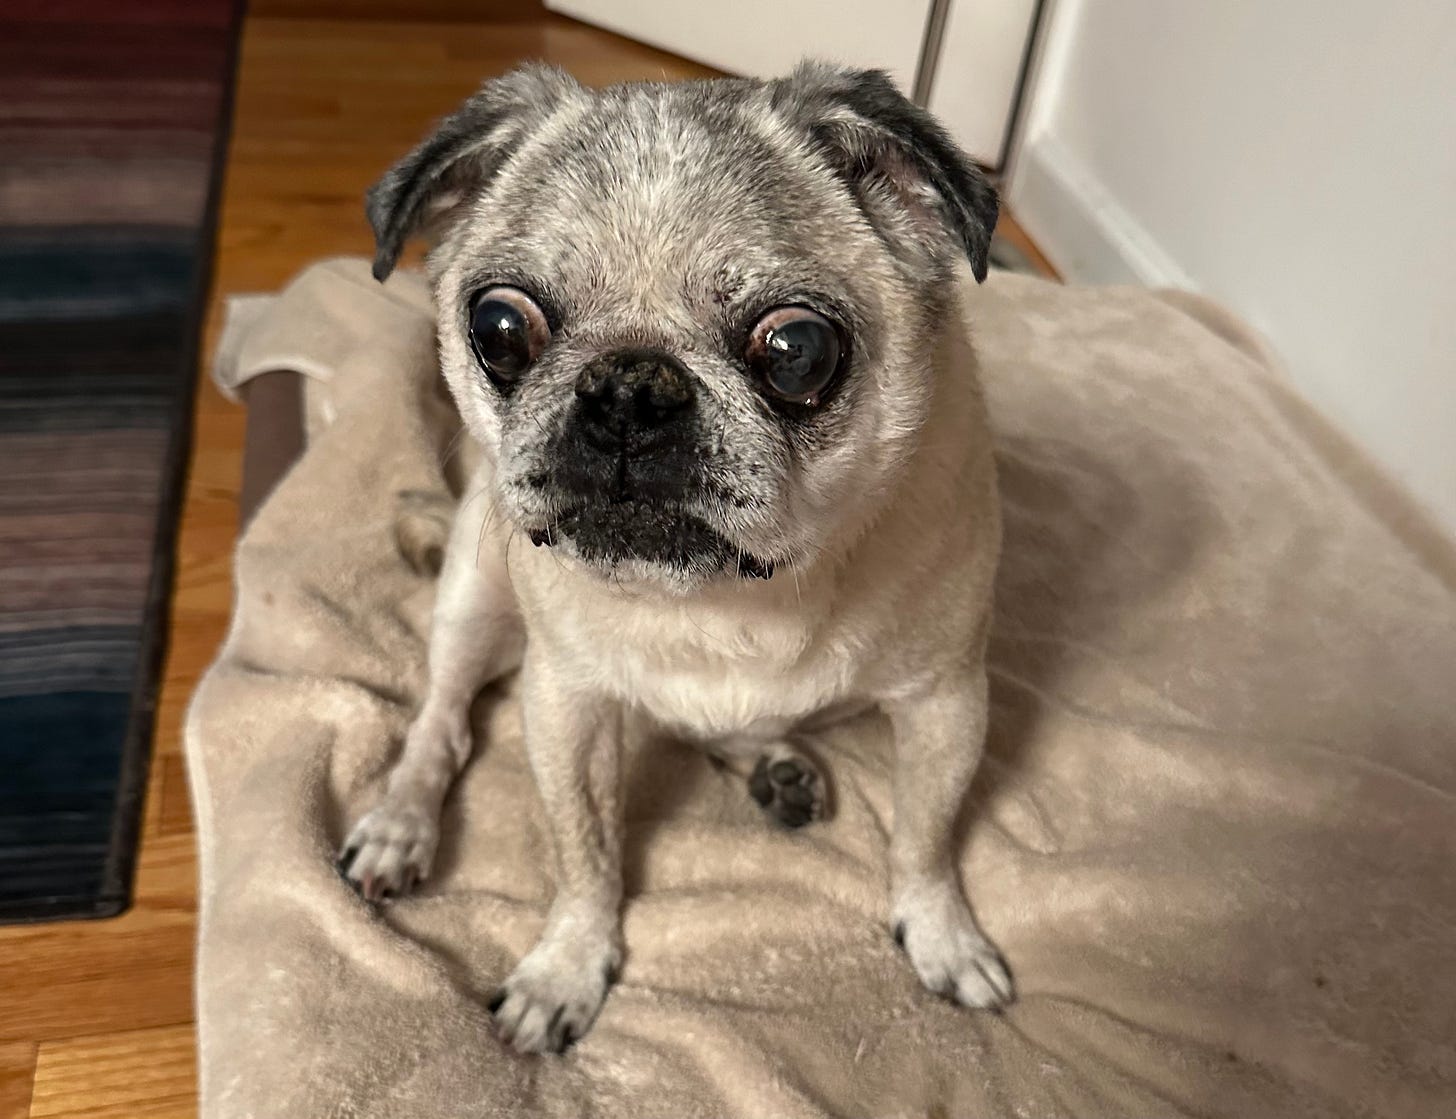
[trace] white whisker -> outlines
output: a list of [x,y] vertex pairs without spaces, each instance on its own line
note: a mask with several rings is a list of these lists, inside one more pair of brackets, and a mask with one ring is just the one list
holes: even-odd
[[440,460],[440,466],[443,470],[448,464],[461,445],[466,434],[466,425],[462,424],[454,436],[447,445]]

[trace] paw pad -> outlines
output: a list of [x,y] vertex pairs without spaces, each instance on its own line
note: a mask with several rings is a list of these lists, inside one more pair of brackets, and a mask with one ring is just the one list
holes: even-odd
[[749,780],[749,790],[755,801],[775,820],[789,828],[801,827],[822,816],[824,812],[824,788],[822,778],[810,764],[795,754],[772,759],[768,756],[760,758]]

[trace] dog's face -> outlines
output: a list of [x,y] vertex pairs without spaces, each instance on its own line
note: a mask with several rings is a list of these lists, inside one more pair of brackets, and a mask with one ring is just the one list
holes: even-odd
[[559,72],[531,67],[488,84],[370,192],[370,214],[379,242],[375,275],[388,275],[409,232],[433,224],[439,241],[430,261],[439,308],[441,361],[466,423],[495,461],[498,509],[523,532],[600,572],[688,587],[713,577],[769,577],[777,564],[810,562],[854,533],[912,450],[932,397],[938,347],[959,253],[982,279],[996,210],[994,191],[942,131],[877,73],[807,66],[778,83],[732,80],[586,90]]

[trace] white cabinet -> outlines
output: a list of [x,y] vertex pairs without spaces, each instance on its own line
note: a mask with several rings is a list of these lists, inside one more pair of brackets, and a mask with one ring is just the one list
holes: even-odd
[[1038,0],[951,0],[938,50],[931,55],[928,107],[944,122],[964,149],[987,167],[999,168],[1002,162],[1036,20]]
[[1035,20],[1037,0],[736,0],[726,3],[698,0],[546,0],[547,8],[732,73],[759,76],[781,75],[806,56],[887,70],[900,86],[937,112],[967,150],[991,167],[999,165]]
[[893,0],[879,3],[837,0],[731,0],[725,3],[689,0],[545,0],[550,9],[732,73],[764,77],[781,75],[806,56],[887,70],[907,92],[914,82],[933,0]]

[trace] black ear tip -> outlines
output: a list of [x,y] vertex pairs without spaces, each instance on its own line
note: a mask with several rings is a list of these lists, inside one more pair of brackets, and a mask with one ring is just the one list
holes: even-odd
[[990,256],[994,233],[1000,214],[999,194],[996,188],[976,166],[970,166],[970,179],[964,196],[970,217],[963,227],[962,235],[967,257],[970,261],[973,274],[978,283],[984,282],[988,275]]
[[[982,236],[979,231],[972,232],[965,242],[965,252],[970,264],[972,273],[977,283],[984,283],[989,273],[990,254],[992,237],[989,225]],[[991,220],[994,225],[994,216]]]
[[371,269],[373,277],[381,283],[394,271],[402,250],[402,237],[376,233],[375,240],[375,251]]
[[365,214],[374,235],[376,249],[371,272],[375,279],[382,282],[391,274],[397,261],[400,249],[399,240],[391,236],[390,221],[392,205],[395,201],[387,186],[389,175],[369,188],[365,195]]

